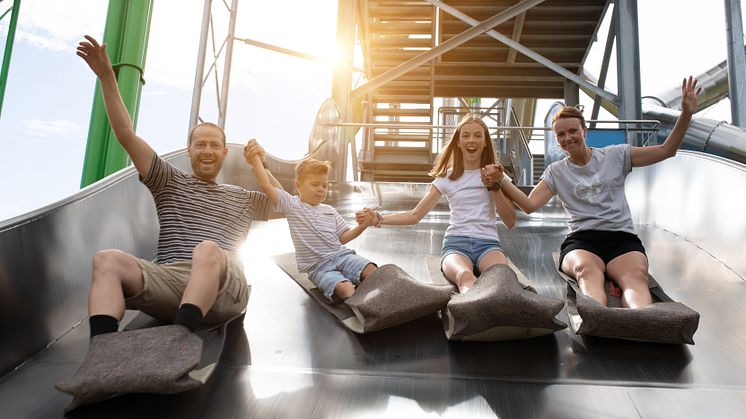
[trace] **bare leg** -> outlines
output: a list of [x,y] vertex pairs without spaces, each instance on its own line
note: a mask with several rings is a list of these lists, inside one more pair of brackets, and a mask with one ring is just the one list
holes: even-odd
[[492,250],[483,256],[479,261],[479,271],[483,272],[493,265],[500,264],[507,264],[507,259],[503,252],[496,250]]
[[107,315],[121,321],[125,310],[125,298],[134,295],[143,289],[144,283],[141,268],[134,257],[120,250],[109,249],[97,252],[93,258],[92,279],[88,302],[89,315]]
[[225,280],[227,267],[226,256],[216,243],[211,241],[203,241],[196,246],[193,251],[191,275],[184,292],[181,302],[181,304],[188,303],[199,307],[202,313],[204,317],[213,305],[216,299],[219,290]]
[[355,292],[355,288],[351,281],[346,280],[338,283],[335,287],[334,293],[337,297],[343,301],[352,296]]
[[631,251],[615,258],[608,263],[607,268],[607,272],[611,278],[616,282],[623,291],[622,302],[623,306],[629,308],[639,308],[652,304],[652,298],[649,291],[648,276],[648,262],[647,258],[643,253],[636,251]]
[[361,281],[364,280],[372,273],[377,269],[376,265],[372,263],[368,263],[361,273],[360,278]]
[[605,306],[607,305],[607,299],[604,284],[605,266],[602,259],[590,252],[580,249],[576,249],[568,253],[563,259],[561,268],[564,273],[577,280],[581,290],[585,295],[592,298]]
[[[334,295],[339,299],[343,301],[352,296],[356,289],[352,282],[348,280],[340,282],[335,286]],[[364,280],[372,273],[377,269],[376,265],[372,263],[368,263],[362,271],[360,275],[360,281]]]
[[442,262],[442,268],[447,279],[455,284],[458,288],[460,293],[465,293],[471,288],[476,280],[476,278],[473,272],[473,266],[470,260],[461,254],[451,253],[444,258]]

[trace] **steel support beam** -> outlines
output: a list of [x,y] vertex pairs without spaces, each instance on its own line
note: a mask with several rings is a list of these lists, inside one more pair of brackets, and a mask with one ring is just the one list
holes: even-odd
[[[372,79],[367,83],[358,87],[351,92],[352,97],[358,97],[367,93],[391,81],[429,61],[455,48],[488,31],[492,28],[520,14],[545,1],[546,0],[525,0],[495,15],[480,23],[476,24],[471,28],[449,39],[438,46],[428,51],[416,56],[394,68]],[[436,2],[428,0],[431,4]],[[344,0],[340,0],[340,5],[343,1]]]
[[579,88],[578,84],[577,84],[572,81],[568,80],[564,80],[563,86],[564,92],[564,101],[567,106],[575,106],[579,104]]
[[230,77],[232,62],[232,56],[237,15],[237,8],[238,0],[232,0],[231,6],[229,11],[230,15],[228,33],[226,40],[226,48],[222,82],[221,87],[222,93],[220,96],[219,114],[218,125],[225,130],[225,125],[227,114],[227,105],[229,94]]
[[[637,13],[637,0],[617,0],[615,4],[616,12],[615,28],[617,43],[617,62],[618,88],[620,103],[619,119],[628,120],[642,120],[641,88],[640,77],[639,35]],[[641,142],[638,135],[630,132],[627,142],[635,146],[640,146]]]
[[[515,22],[511,39],[515,42],[519,43],[522,33],[525,20],[526,13],[522,13],[515,18]],[[516,58],[517,54],[517,50],[511,48],[508,54],[507,62],[514,65]]]
[[[504,44],[539,63],[566,78],[591,91],[596,95],[613,102],[618,102],[617,96],[598,87],[589,83],[578,75],[573,73],[521,44],[502,34],[493,30],[488,30],[486,34]],[[457,9],[439,0],[425,0],[457,18],[471,25],[476,25],[478,21],[463,13]]]
[[743,40],[743,24],[742,20],[740,0],[725,0],[725,11],[727,27],[727,52],[729,95],[731,107],[732,124],[742,128],[746,127],[746,56],[744,55]]
[[[617,9],[614,8],[611,23],[609,26],[604,52],[602,60],[600,73],[598,83],[599,88],[604,89],[609,65],[615,37],[614,23],[616,20]],[[593,111],[592,109],[591,119],[594,120],[598,119],[601,103],[601,98],[597,96],[594,98]],[[595,129],[595,122],[590,127]]]
[[205,0],[204,4],[202,25],[198,49],[198,53],[193,92],[192,102],[190,116],[189,130],[199,123],[199,111],[201,103],[201,98],[203,87],[204,68],[207,42],[210,25],[210,19],[212,4],[212,0]]
[[[352,116],[351,94],[354,50],[355,34],[355,12],[356,2],[345,0],[338,0],[337,23],[337,59],[335,63],[332,87],[332,97],[340,109],[342,122],[351,122]],[[355,128],[343,128],[340,132],[340,139],[337,150],[337,160],[334,164],[333,180],[340,182],[345,181],[347,168],[347,150],[348,144],[354,144]]]

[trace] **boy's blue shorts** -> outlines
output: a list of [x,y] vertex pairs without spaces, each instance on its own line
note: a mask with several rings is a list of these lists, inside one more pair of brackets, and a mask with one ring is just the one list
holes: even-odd
[[324,294],[332,302],[332,295],[337,284],[343,281],[349,281],[356,287],[360,284],[362,271],[371,261],[359,255],[355,254],[354,250],[347,249],[332,256],[323,261],[312,271],[308,274],[309,278]]

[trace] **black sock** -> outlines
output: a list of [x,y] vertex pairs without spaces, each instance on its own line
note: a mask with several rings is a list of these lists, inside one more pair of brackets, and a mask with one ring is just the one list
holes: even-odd
[[90,330],[90,338],[101,334],[117,332],[118,328],[118,320],[112,316],[106,315],[94,315],[89,318]]
[[190,331],[194,332],[199,325],[203,318],[203,315],[199,307],[195,305],[189,303],[185,303],[180,306],[175,319],[174,324],[181,325],[187,327]]

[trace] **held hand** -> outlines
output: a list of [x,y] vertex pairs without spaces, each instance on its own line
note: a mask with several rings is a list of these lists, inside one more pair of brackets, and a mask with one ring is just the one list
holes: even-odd
[[364,211],[363,223],[361,223],[361,225],[365,225],[366,227],[370,227],[375,225],[376,223],[376,217],[369,212],[367,210],[365,213]]
[[369,222],[370,214],[367,212],[368,208],[364,208],[362,211],[358,211],[355,213],[357,225],[370,225],[368,224]]
[[112,70],[112,66],[106,51],[106,44],[100,44],[92,37],[88,35],[84,36],[87,41],[81,41],[78,46],[76,54],[85,60],[87,64],[96,75],[100,78],[108,71]]
[[382,218],[383,218],[380,214],[380,213],[370,208],[365,208],[365,210],[367,214],[370,219],[369,226],[381,227],[379,226],[381,226]]
[[504,172],[504,170],[502,166],[498,164],[491,164],[487,165],[481,169],[481,179],[483,183],[486,187],[490,187],[500,180],[501,180]]
[[356,221],[359,225],[374,226],[378,225],[378,215],[373,209],[366,207],[361,211],[356,212]]
[[244,158],[248,163],[253,165],[254,157],[258,157],[259,164],[264,161],[265,151],[258,143],[255,139],[251,139],[243,149]]
[[687,113],[692,114],[696,111],[697,105],[697,97],[701,91],[701,87],[697,87],[698,81],[691,76],[687,79],[682,80],[682,94],[681,111]]

